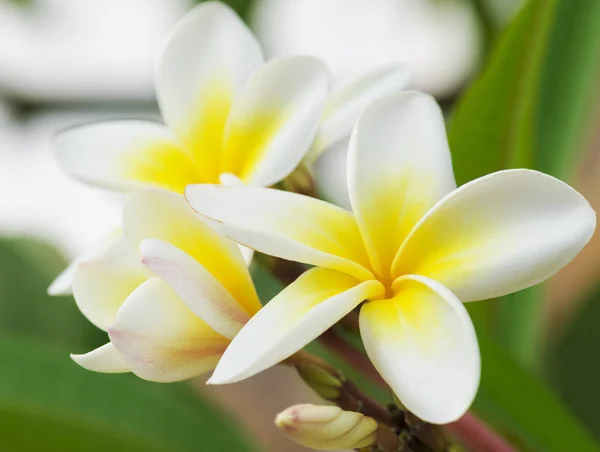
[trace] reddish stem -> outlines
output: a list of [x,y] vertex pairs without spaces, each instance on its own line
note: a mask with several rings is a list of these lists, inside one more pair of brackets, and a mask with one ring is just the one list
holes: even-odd
[[388,386],[369,360],[362,354],[341,338],[332,330],[327,330],[319,339],[321,343],[340,354],[349,364],[368,378],[384,388],[388,388]]
[[[445,426],[462,444],[471,450],[477,452],[516,452],[516,449],[479,419],[473,414],[469,412],[457,421]],[[329,330],[320,337],[321,342],[328,347],[340,354],[350,365],[377,384],[382,387],[389,390],[389,387],[374,367],[368,358],[350,345],[336,334],[334,330]]]
[[446,425],[446,428],[466,446],[470,449],[479,452],[516,452],[513,447],[472,413],[468,412],[460,419],[453,423]]

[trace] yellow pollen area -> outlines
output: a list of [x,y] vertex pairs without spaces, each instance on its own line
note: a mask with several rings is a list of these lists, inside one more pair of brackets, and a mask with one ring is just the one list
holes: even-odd
[[368,231],[373,269],[385,287],[390,287],[393,281],[398,275],[392,271],[392,264],[399,249],[412,229],[433,204],[437,201],[436,188],[432,180],[421,170],[409,167],[403,167],[400,172],[384,174],[366,189],[367,194],[362,203],[360,215],[364,218]]
[[171,142],[166,141],[162,142],[154,142],[143,145],[135,152],[126,154],[122,165],[124,177],[179,193],[182,193],[188,184],[197,182],[201,178],[188,155]]
[[213,77],[205,82],[199,91],[189,119],[174,129],[175,137],[180,140],[181,148],[173,142],[166,141],[160,142],[155,141],[141,144],[136,151],[127,154],[123,163],[123,176],[135,180],[182,194],[187,184],[198,183],[219,183],[220,163],[223,151],[223,138],[226,122],[230,111],[233,98],[233,91],[227,77]]
[[234,95],[232,85],[227,77],[219,77],[215,76],[207,80],[198,92],[190,117],[174,130],[176,138],[180,140],[181,148],[169,141],[142,144],[137,152],[128,153],[123,164],[123,176],[128,178],[183,194],[186,185],[196,183],[210,183],[219,184],[221,173],[232,173],[247,183],[266,155],[267,148],[284,121],[285,113],[275,107],[253,110],[239,115],[231,120],[230,116]]

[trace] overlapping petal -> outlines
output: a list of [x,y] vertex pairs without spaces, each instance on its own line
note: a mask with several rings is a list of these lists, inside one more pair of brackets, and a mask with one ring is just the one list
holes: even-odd
[[372,278],[371,272],[367,269],[368,259],[353,215],[348,211],[316,199],[292,193],[272,189],[249,187],[228,187],[208,185],[192,185],[186,189],[186,196],[191,206],[200,213],[220,222],[220,229],[239,243],[259,251],[282,258],[338,270],[364,280]]
[[158,123],[140,120],[122,120],[101,122],[70,128],[58,134],[53,142],[57,160],[66,173],[86,183],[115,190],[128,191],[146,187],[161,187],[181,193],[187,184],[194,183],[200,180],[193,162],[174,140],[168,129]]
[[235,97],[245,85],[250,74],[263,63],[261,48],[249,29],[229,7],[219,2],[206,2],[198,6],[181,20],[166,41],[158,61],[156,73],[156,87],[159,104],[165,121],[197,161],[202,181],[218,183],[220,155],[225,124]]
[[360,325],[361,335],[369,358],[403,404],[412,412],[425,421],[439,424],[451,422],[461,417],[469,407],[476,394],[480,377],[480,357],[474,329],[467,312],[461,302],[445,287],[433,280],[419,276],[409,275],[396,282],[394,298],[369,302],[362,307],[360,314]]
[[345,274],[325,268],[313,268],[305,273],[275,297],[249,321],[233,340],[220,361],[209,382],[214,384],[231,383],[247,378],[284,360],[316,338],[333,325],[365,299],[382,296],[384,292],[383,286],[376,281],[361,282]]
[[256,312],[261,306],[257,296],[245,262],[237,245],[219,233],[194,213],[181,195],[161,190],[144,190],[133,194],[126,204],[124,214],[124,232],[133,249],[139,249],[140,243],[146,239],[157,239],[168,243],[178,248],[193,258],[218,280],[248,314]]
[[373,263],[380,277],[387,281],[393,259],[398,249],[415,224],[439,199],[454,189],[455,184],[442,114],[440,108],[430,96],[415,92],[406,92],[375,101],[364,111],[353,132],[348,159],[348,186],[351,203]]
[[85,354],[72,354],[71,357],[75,362],[85,369],[96,372],[109,373],[124,373],[132,371],[130,368],[125,362],[120,353],[115,349],[113,344],[110,342],[102,346]]
[[394,275],[413,273],[429,277],[442,283],[463,301],[473,301],[501,296],[536,284],[548,278],[569,262],[587,243],[594,231],[596,220],[594,212],[584,197],[566,184],[550,176],[531,170],[508,170],[488,175],[464,185],[441,201],[422,219],[399,252],[394,264]]
[[222,171],[238,175],[245,182],[252,185],[269,186],[279,181],[289,174],[303,158],[313,140],[317,130],[328,89],[329,79],[327,68],[317,59],[306,56],[291,56],[271,60],[252,75],[247,85],[234,103],[226,124],[222,162]]
[[183,251],[168,243],[154,239],[148,239],[141,242],[140,250],[143,263],[171,287],[188,308],[207,323],[213,329],[229,339],[233,338],[254,312],[247,314],[222,284],[195,259]]
[[113,323],[117,312],[124,301],[138,285],[147,279],[148,271],[140,262],[138,257],[128,246],[125,240],[121,238],[103,255],[95,259],[80,263],[75,270],[73,280],[73,293],[78,307],[88,320],[98,327],[104,330]]
[[229,341],[217,333],[187,308],[166,283],[157,278],[152,278],[140,285],[127,299],[119,311],[115,323],[108,329],[111,341],[122,356],[125,362],[135,374],[147,380],[162,382],[179,381],[208,372],[215,366]]
[[338,85],[334,87],[327,99],[318,133],[310,152],[305,159],[310,163],[314,162],[325,150],[339,143],[345,138],[349,137],[351,131],[357,119],[366,106],[378,98],[395,93],[405,88],[409,81],[410,77],[408,68],[404,66],[392,66],[373,70]]

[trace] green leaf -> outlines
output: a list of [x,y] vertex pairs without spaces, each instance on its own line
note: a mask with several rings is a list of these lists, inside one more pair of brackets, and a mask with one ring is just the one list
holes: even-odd
[[479,341],[482,357],[482,382],[473,409],[486,420],[507,434],[509,438],[518,440],[534,451],[555,452],[575,451],[580,452],[599,452],[600,448],[596,442],[543,382],[520,366],[499,346],[485,333],[478,331]]
[[82,351],[96,347],[106,341],[106,334],[93,326],[79,311],[72,297],[50,297],[46,292],[47,288],[57,274],[66,267],[67,263],[51,246],[37,240],[28,238],[2,238],[0,242],[0,312],[0,332],[31,338],[37,338],[42,341],[66,347],[69,351]]
[[[524,167],[538,169],[561,178],[569,177],[579,160],[583,136],[590,125],[589,114],[600,63],[600,41],[597,37],[597,31],[600,27],[600,2],[593,0],[534,0],[528,2],[500,38],[481,76],[472,84],[458,104],[450,122],[449,137],[457,180],[460,184],[501,169]],[[543,293],[541,289],[532,289],[508,296],[497,304],[496,333],[510,352],[525,365],[534,366],[540,355],[541,321],[540,306]]]
[[537,168],[559,177],[566,177],[578,160],[577,147],[581,144],[582,134],[590,124],[588,116],[593,103],[590,94],[594,90],[600,66],[600,42],[597,38],[597,31],[600,24],[600,3],[594,0],[534,0],[528,2],[500,38],[480,77],[475,80],[458,103],[452,116],[448,133],[454,160],[455,174],[459,185],[500,169],[519,167]]
[[107,375],[90,372],[77,367],[61,349],[4,335],[0,340],[0,358],[3,370],[0,374],[0,449],[15,452],[39,450],[49,451],[79,450],[103,452],[109,450],[135,452],[156,452],[165,451],[182,452],[203,450],[218,451],[252,451],[236,425],[221,412],[200,399],[191,388],[183,384],[160,384],[147,382],[130,375]]
[[563,333],[555,339],[547,358],[547,367],[550,379],[564,400],[599,439],[600,437],[600,417],[597,410],[600,405],[600,361],[598,357],[598,344],[600,344],[600,329],[598,323],[600,316],[600,284],[586,298],[580,309],[568,323],[565,327]]
[[535,148],[534,160],[535,168],[563,179],[570,176],[579,160],[588,129],[594,125],[591,109],[594,105],[594,94],[598,92],[600,69],[600,40],[597,33],[600,28],[600,2],[593,0],[560,0],[555,6],[551,32],[548,37],[548,47],[540,79],[539,94],[535,126],[537,144]]

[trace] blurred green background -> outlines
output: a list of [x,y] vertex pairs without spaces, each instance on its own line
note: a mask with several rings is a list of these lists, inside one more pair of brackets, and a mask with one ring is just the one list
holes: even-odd
[[[86,321],[70,297],[48,298],[46,288],[72,257],[118,223],[121,197],[78,185],[62,175],[50,156],[49,139],[58,128],[86,121],[112,117],[158,117],[152,86],[152,61],[168,28],[195,2],[154,0],[0,0],[0,307],[0,451],[300,451],[269,425],[275,413],[293,403],[317,400],[288,370],[276,369],[243,384],[225,388],[203,388],[203,381],[166,385],[148,383],[129,375],[102,375],[84,371],[71,361],[67,354],[85,352],[105,342],[104,334]],[[381,65],[399,62],[409,65],[415,76],[411,87],[433,93],[444,108],[457,181],[461,184],[495,170],[517,167],[535,168],[565,180],[583,193],[597,210],[600,205],[600,6],[599,0],[232,0],[228,2],[249,22],[270,57],[287,53],[312,53],[328,62],[336,79],[348,77]],[[468,305],[478,330],[483,355],[483,380],[474,410],[524,451],[598,451],[600,442],[600,360],[600,239],[595,237],[576,260],[545,285],[492,301]],[[323,195],[344,205],[343,148],[323,156],[314,172]],[[267,301],[279,287],[257,266],[253,271],[263,300]],[[348,369],[344,370],[383,401],[390,399]]]

